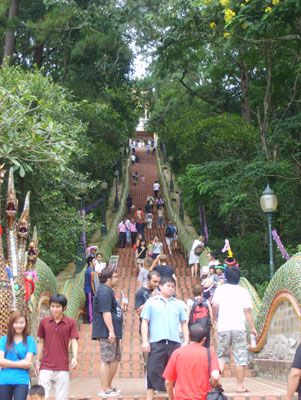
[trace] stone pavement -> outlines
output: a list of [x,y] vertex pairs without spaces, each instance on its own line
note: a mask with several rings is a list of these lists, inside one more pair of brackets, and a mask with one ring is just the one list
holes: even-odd
[[[139,335],[139,319],[134,310],[135,294],[138,289],[137,278],[137,272],[134,262],[134,252],[129,244],[125,249],[118,249],[119,261],[118,267],[119,283],[116,293],[119,297],[122,289],[125,297],[129,297],[129,310],[124,317],[124,334],[122,342],[122,360],[114,384],[117,387],[122,389],[122,396],[118,399],[145,399],[145,394],[143,372],[143,366]],[[71,372],[70,399],[96,399],[100,388],[99,376],[100,372],[100,354],[98,341],[91,341],[91,326],[87,324],[81,326],[79,342],[79,365],[76,371]],[[247,369],[245,385],[250,391],[243,395],[235,393],[235,380],[233,371],[230,365],[224,372],[222,382],[227,396],[236,400],[250,399],[255,400],[265,399],[270,400],[280,399],[285,393],[285,384],[254,377],[256,372]],[[131,167],[131,174],[138,170],[139,176],[139,182],[135,187],[131,178],[130,192],[137,210],[140,206],[144,210],[148,193],[153,194],[153,183],[158,180],[155,156],[146,154],[145,148],[136,150],[141,162]],[[168,256],[168,261],[175,269],[178,280],[178,298],[185,300],[191,296],[191,289],[196,280],[190,277],[190,271],[183,253],[179,249]],[[164,244],[164,253],[168,254],[164,238],[164,231],[156,226],[157,215],[155,210],[153,227],[152,231],[146,228],[146,236],[147,242],[157,234]],[[141,174],[145,175],[145,183],[141,183]],[[166,394],[162,393],[156,398],[166,398]],[[165,226],[167,221],[165,215]]]
[[[279,400],[284,397],[286,390],[286,384],[256,377],[257,378],[245,378],[245,386],[248,388],[249,392],[244,395],[238,394],[235,391],[236,387],[235,378],[223,378],[222,383],[226,394],[229,399],[242,400],[250,399],[251,400]],[[101,399],[96,395],[100,390],[100,381],[96,378],[89,379],[75,379],[71,381],[70,394],[70,399]],[[117,399],[126,400],[138,399],[140,400],[145,399],[144,378],[129,379],[121,378],[116,378],[114,381],[115,386],[122,390],[122,395]],[[156,395],[156,399],[166,399],[166,395],[163,393]]]

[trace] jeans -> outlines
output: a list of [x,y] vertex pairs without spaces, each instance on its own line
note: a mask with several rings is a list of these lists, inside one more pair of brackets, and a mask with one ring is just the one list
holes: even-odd
[[14,397],[14,400],[26,400],[29,388],[28,385],[21,384],[19,385],[0,385],[0,399],[3,400],[12,400]]

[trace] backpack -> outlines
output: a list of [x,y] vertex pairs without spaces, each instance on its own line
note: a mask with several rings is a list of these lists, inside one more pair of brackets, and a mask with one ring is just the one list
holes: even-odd
[[190,326],[196,323],[200,323],[200,324],[208,329],[210,328],[211,322],[210,317],[209,308],[206,302],[207,301],[199,300],[194,300],[194,303],[191,309],[189,319],[188,325]]
[[194,249],[194,253],[196,256],[200,256],[202,253],[204,249],[204,246],[199,245]]
[[172,230],[170,226],[167,226],[165,230],[165,236],[169,238],[171,238],[173,235]]

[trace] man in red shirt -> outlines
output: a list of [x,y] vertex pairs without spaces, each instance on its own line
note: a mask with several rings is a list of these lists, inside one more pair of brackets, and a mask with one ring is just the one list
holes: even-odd
[[[173,352],[164,371],[163,376],[166,380],[165,383],[167,392],[170,400],[206,400],[207,394],[211,389],[209,381],[209,370],[207,349],[203,345],[206,339],[208,333],[207,329],[200,324],[194,324],[189,327],[190,338],[191,342],[187,345],[178,349]],[[210,349],[211,365],[211,378],[212,386],[216,387],[219,382],[220,374],[218,360],[213,348]],[[175,380],[175,393],[173,393],[173,384]]]
[[69,339],[71,341],[73,357],[71,363],[71,368],[75,370],[78,360],[78,345],[77,340],[79,336],[77,326],[74,319],[66,317],[63,313],[67,305],[67,298],[61,294],[55,294],[50,299],[50,308],[51,316],[42,319],[39,326],[37,335],[40,339],[37,347],[37,351],[35,373],[39,378],[39,384],[43,386],[45,390],[45,399],[48,400],[50,394],[51,382],[54,382],[55,396],[55,400],[67,400],[69,389],[69,359],[68,355]]

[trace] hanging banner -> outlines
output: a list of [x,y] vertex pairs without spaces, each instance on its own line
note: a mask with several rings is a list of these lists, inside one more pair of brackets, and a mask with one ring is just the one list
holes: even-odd
[[279,236],[278,235],[276,230],[272,230],[272,234],[275,241],[277,245],[277,246],[281,253],[283,257],[287,260],[291,259],[290,258],[290,257],[283,245],[281,241]]
[[205,239],[205,243],[208,243],[209,238],[208,234],[207,221],[206,223],[205,207],[203,206],[199,206],[199,216],[200,220],[201,228],[203,228]]

